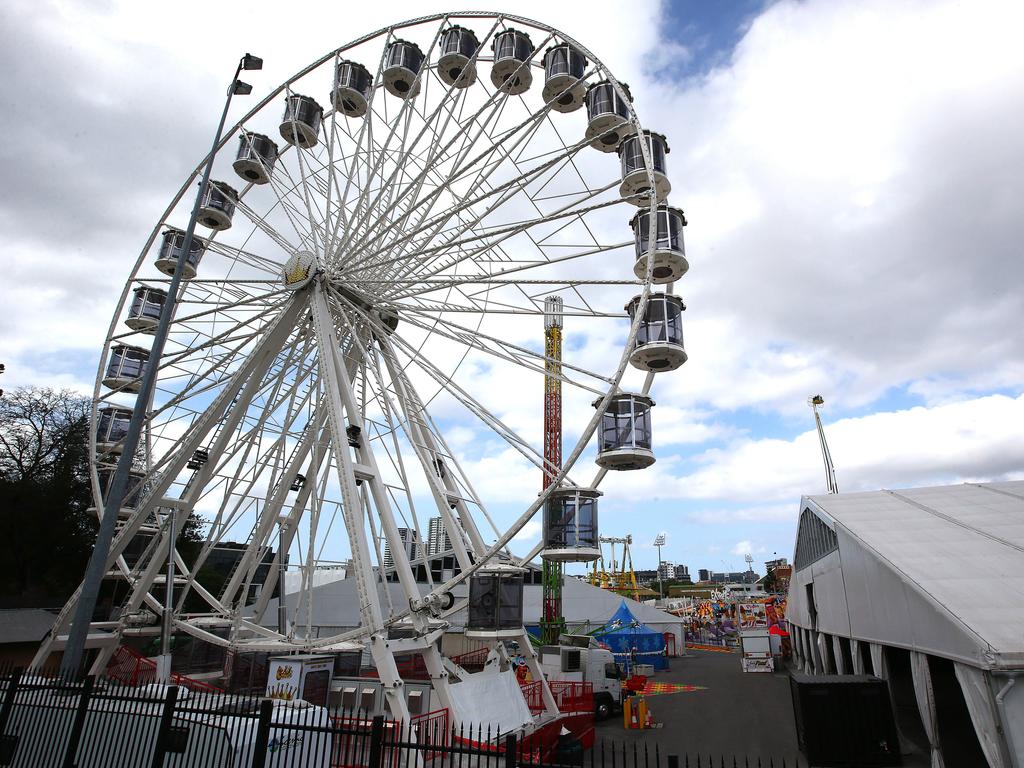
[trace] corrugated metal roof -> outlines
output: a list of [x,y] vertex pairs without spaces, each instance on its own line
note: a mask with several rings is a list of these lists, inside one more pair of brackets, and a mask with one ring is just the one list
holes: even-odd
[[56,618],[55,614],[42,609],[2,609],[0,613],[0,643],[16,643],[39,642],[54,625]]
[[1005,658],[1024,655],[1024,481],[1000,482],[813,496],[808,498],[833,521],[895,571],[910,586],[931,600],[934,605],[989,646],[988,653]]

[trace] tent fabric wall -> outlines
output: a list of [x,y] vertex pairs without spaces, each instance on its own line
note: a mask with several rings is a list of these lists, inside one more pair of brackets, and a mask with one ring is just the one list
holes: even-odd
[[915,695],[921,720],[930,746],[931,768],[944,768],[938,726],[937,713],[927,654],[914,651],[910,655],[910,664]]
[[850,643],[851,647],[851,653],[853,668],[853,674],[859,675],[863,675],[867,673],[865,667],[862,654],[860,641],[851,639]]
[[650,628],[637,620],[623,599],[618,609],[605,626],[604,631],[596,632],[595,636],[598,641],[607,644],[620,664],[631,661],[634,647],[636,650],[636,662],[640,664],[651,664],[657,669],[668,669],[668,661],[665,655],[665,642],[663,634]]
[[846,670],[845,658],[842,652],[842,647],[840,637],[835,634],[832,638],[833,652],[835,660],[837,674],[842,675],[849,674],[850,670]]
[[960,685],[980,745],[990,768],[1009,768],[1010,764],[1004,756],[999,732],[1000,728],[991,691],[985,673],[974,667],[958,662],[954,664],[955,675]]
[[830,667],[829,660],[828,645],[829,643],[827,634],[823,632],[816,632],[818,657],[816,665],[820,674],[830,674],[832,671]]

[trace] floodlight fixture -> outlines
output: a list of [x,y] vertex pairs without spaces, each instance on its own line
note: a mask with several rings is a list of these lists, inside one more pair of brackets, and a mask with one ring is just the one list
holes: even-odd
[[232,88],[232,95],[249,95],[252,91],[252,87],[251,85],[240,80],[234,80]]
[[246,53],[242,59],[241,66],[242,70],[261,70],[263,65],[263,59],[248,53]]

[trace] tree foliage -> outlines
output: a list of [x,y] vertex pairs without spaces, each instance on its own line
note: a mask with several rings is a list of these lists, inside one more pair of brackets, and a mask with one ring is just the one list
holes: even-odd
[[88,465],[89,401],[71,391],[24,387],[0,397],[0,605],[17,606],[60,604],[76,586],[83,572],[95,536],[96,522],[87,512],[91,499]]

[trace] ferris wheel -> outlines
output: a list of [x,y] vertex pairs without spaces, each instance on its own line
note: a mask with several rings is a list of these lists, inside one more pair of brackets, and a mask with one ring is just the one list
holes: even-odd
[[[403,626],[407,651],[422,652],[434,680],[446,675],[433,643],[452,612],[466,606],[458,587],[469,582],[467,633],[492,641],[522,636],[523,564],[535,557],[581,562],[597,557],[597,487],[607,471],[640,469],[653,463],[651,387],[655,374],[683,365],[682,301],[671,288],[686,271],[682,211],[668,204],[667,141],[639,123],[629,90],[582,44],[545,24],[507,15],[460,13],[420,18],[367,35],[318,59],[269,94],[231,129],[219,146],[197,220],[203,229],[190,248],[153,398],[142,404],[133,397],[148,361],[147,334],[154,331],[185,239],[182,229],[203,164],[182,184],[131,268],[108,334],[94,392],[92,463],[95,508],[119,518],[108,571],[128,583],[128,598],[107,629],[127,633],[145,612],[163,613],[169,538],[194,513],[205,520],[205,539],[191,563],[174,553],[174,629],[218,645],[267,651],[369,649],[382,676],[398,679],[388,632]],[[321,638],[312,631],[315,573],[343,559],[357,584],[361,625]],[[563,390],[573,443],[560,464],[552,464],[516,402],[536,403],[552,376]],[[502,518],[478,489],[494,461],[528,467],[523,486],[549,481],[537,499]],[[103,499],[134,408],[147,414],[129,494],[120,510],[104,510]],[[242,555],[223,585],[208,590],[197,577],[219,544],[244,542]],[[537,342],[546,312],[565,324],[578,350],[554,361]],[[543,508],[544,540],[523,558],[512,555],[510,541]],[[285,570],[300,581],[273,620],[264,615]],[[597,432],[596,472],[579,460]],[[451,572],[433,572],[433,554],[454,560]],[[405,600],[393,601],[384,581],[398,581]],[[633,392],[623,387],[628,370],[642,382]],[[70,604],[60,616],[54,638],[68,625]],[[101,669],[110,655],[109,644],[94,662]]]

